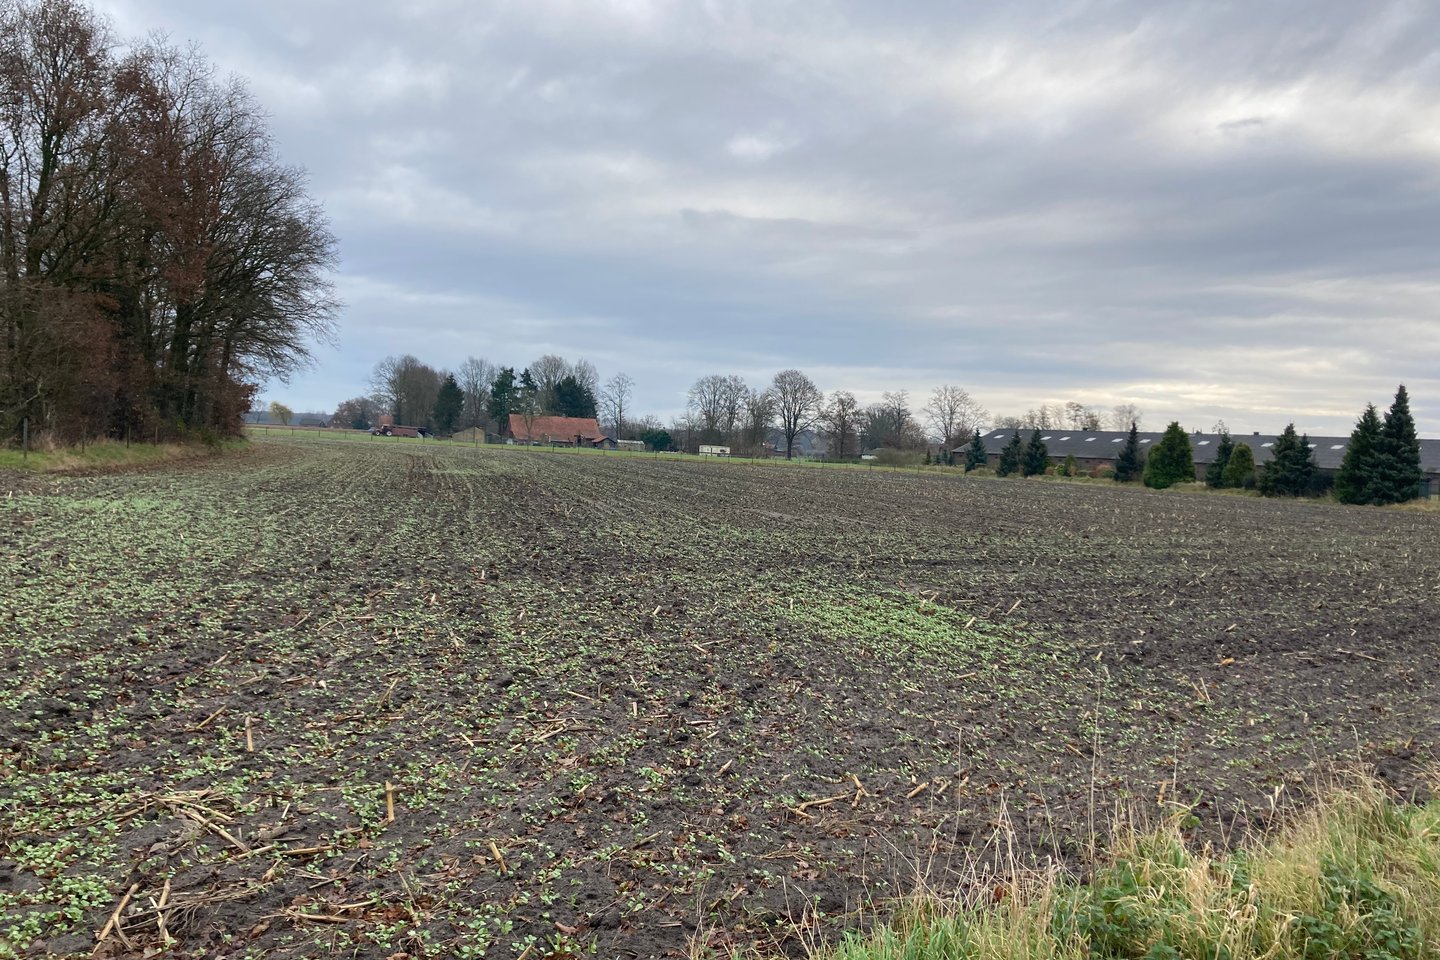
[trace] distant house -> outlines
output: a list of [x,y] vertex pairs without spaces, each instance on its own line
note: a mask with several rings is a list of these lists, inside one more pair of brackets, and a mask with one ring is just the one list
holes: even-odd
[[700,444],[698,450],[699,456],[729,457],[731,453],[731,447],[722,445]]
[[[1091,431],[1055,428],[1038,431],[1052,462],[1062,462],[1072,455],[1084,470],[1113,466],[1128,437],[1128,431]],[[1339,469],[1349,442],[1349,437],[1313,437],[1308,438],[1317,468],[1323,474],[1332,474]],[[1440,440],[1422,438],[1420,442],[1422,466],[1429,482],[1428,496],[1440,495]],[[1222,436],[1212,433],[1193,433],[1188,436],[1198,476],[1203,476],[1204,468],[1214,460]],[[982,435],[990,466],[997,465],[1005,446],[1017,432],[1022,442],[1027,442],[1034,430],[1001,428]],[[1272,450],[1279,436],[1254,433],[1232,435],[1232,441],[1251,447],[1257,467],[1272,460]],[[1139,432],[1138,439],[1142,454],[1163,439],[1163,432]],[[968,449],[968,445],[953,449],[956,461],[963,463]]]
[[575,446],[614,449],[614,442],[599,426],[596,418],[574,418],[554,416],[528,416],[511,413],[504,437],[518,444],[557,446]]

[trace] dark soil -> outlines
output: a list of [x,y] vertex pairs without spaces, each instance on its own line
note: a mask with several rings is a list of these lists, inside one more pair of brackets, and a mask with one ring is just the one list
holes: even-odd
[[1151,818],[1189,811],[1200,835],[1229,842],[1307,792],[1338,763],[1368,764],[1402,793],[1420,789],[1418,771],[1434,760],[1440,696],[1431,675],[1440,515],[1043,482],[406,444],[266,445],[271,454],[120,476],[0,481],[0,828],[0,952],[87,955],[124,894],[135,888],[100,954],[137,957],[171,937],[175,956],[585,956],[687,956],[701,947],[798,953],[919,888],[954,889],[1002,851],[1082,865],[1115,811]]

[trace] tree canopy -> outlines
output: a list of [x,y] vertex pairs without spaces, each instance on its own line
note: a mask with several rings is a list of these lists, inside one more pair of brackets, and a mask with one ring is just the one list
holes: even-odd
[[597,414],[597,404],[595,394],[572,374],[561,378],[553,388],[554,402],[552,408],[556,415],[567,417],[594,418]]
[[972,436],[970,443],[966,451],[965,472],[969,472],[975,469],[986,466],[988,462],[988,452],[980,432],[976,431]]
[[1116,461],[1114,472],[1114,479],[1118,482],[1130,482],[1140,477],[1143,463],[1138,436],[1138,424],[1132,420],[1126,441]]
[[998,476],[1007,477],[1021,470],[1024,454],[1024,448],[1018,432],[1012,434],[1001,452],[996,472]]
[[497,430],[503,431],[508,424],[508,420],[516,405],[518,387],[516,375],[513,367],[501,367],[489,389],[488,412],[490,417],[495,424]]
[[1246,489],[1254,487],[1256,480],[1255,460],[1252,448],[1243,441],[1235,445],[1227,461],[1223,476],[1223,486],[1227,488]]
[[464,393],[453,374],[447,374],[442,381],[433,405],[431,420],[434,429],[441,437],[453,434],[462,414],[464,402]]
[[1214,458],[1208,466],[1205,475],[1205,484],[1211,488],[1223,488],[1227,486],[1224,477],[1226,467],[1235,448],[1235,444],[1230,434],[1222,430]]
[[1409,407],[1407,388],[1403,384],[1398,387],[1393,403],[1384,417],[1380,448],[1383,456],[1382,467],[1392,502],[1404,502],[1418,497],[1424,478],[1421,462],[1421,453],[1415,423]]
[[1271,451],[1271,459],[1260,472],[1257,478],[1257,489],[1266,496],[1301,496],[1309,492],[1316,473],[1316,466],[1308,437],[1297,434],[1294,424],[1290,422],[1276,441]]
[[1420,495],[1424,476],[1421,466],[1419,444],[1405,386],[1401,385],[1382,422],[1373,404],[1367,406],[1352,432],[1344,459],[1335,479],[1335,495],[1343,503],[1378,505],[1408,501]]
[[1022,474],[1027,477],[1044,474],[1049,466],[1048,450],[1041,437],[1040,431],[1035,429],[1025,447],[1022,464]]
[[1149,453],[1145,460],[1143,479],[1146,486],[1157,489],[1167,488],[1177,483],[1193,481],[1195,477],[1193,455],[1189,437],[1178,422],[1171,422],[1161,439]]
[[103,21],[77,0],[11,0],[0,6],[0,159],[5,208],[0,223],[0,443],[19,434],[22,423],[64,441],[100,435],[173,435],[193,431],[236,432],[262,378],[284,380],[309,362],[311,344],[329,339],[337,306],[330,281],[336,246],[321,208],[307,195],[304,172],[279,161],[262,109],[238,80],[220,80],[204,57],[153,38],[122,53]]

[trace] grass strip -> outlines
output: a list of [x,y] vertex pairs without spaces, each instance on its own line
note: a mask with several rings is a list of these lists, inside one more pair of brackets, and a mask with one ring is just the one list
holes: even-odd
[[191,459],[221,452],[240,445],[234,442],[217,445],[193,444],[161,444],[135,443],[130,445],[117,441],[102,441],[79,447],[65,447],[30,451],[27,457],[21,450],[0,448],[0,469],[42,473],[58,473],[117,470]]
[[1084,882],[1064,871],[1018,871],[1002,882],[978,872],[964,897],[918,896],[902,905],[897,919],[870,932],[849,934],[837,946],[812,952],[825,960],[1032,960],[1036,958],[1096,958],[1244,960],[1251,958],[1410,960],[1440,956],[1440,801],[1419,805],[1397,804],[1376,781],[1359,778],[1331,788],[1320,800],[1269,834],[1224,855],[1185,841],[1182,816],[1153,831],[1118,829],[1111,853]]

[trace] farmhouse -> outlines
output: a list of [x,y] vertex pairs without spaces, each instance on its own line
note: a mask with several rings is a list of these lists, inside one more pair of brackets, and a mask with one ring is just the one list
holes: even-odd
[[[1090,431],[1066,429],[1050,429],[1039,431],[1051,461],[1062,462],[1071,455],[1087,471],[1114,465],[1128,436],[1128,431]],[[1349,442],[1349,437],[1309,437],[1315,461],[1321,473],[1332,474],[1339,469]],[[1428,496],[1440,496],[1440,439],[1420,439],[1422,466],[1428,480]],[[1197,474],[1202,475],[1206,466],[1214,460],[1222,436],[1212,433],[1193,433],[1189,437]],[[986,433],[983,438],[990,466],[997,465],[1003,448],[1018,431],[1022,443],[1028,442],[1033,430],[1001,428]],[[1233,442],[1247,444],[1253,452],[1257,466],[1268,462],[1278,436],[1256,433],[1249,435],[1232,435]],[[1163,432],[1140,432],[1138,438],[1142,452],[1160,442]],[[952,453],[962,463],[968,448],[959,446]]]
[[555,416],[539,416],[529,417],[512,413],[509,417],[505,438],[520,444],[562,446],[596,447],[614,449],[614,441],[605,435],[595,418],[575,418]]

